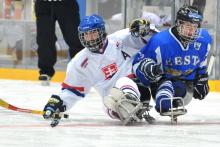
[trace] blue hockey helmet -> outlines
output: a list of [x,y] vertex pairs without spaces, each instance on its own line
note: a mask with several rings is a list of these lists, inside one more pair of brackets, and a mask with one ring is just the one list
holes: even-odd
[[97,52],[103,46],[103,42],[104,42],[106,38],[105,23],[103,19],[99,16],[95,14],[92,15],[84,17],[80,23],[79,27],[78,28],[79,34],[79,38],[83,46],[87,48],[91,51],[93,52]]
[[[186,42],[190,42],[195,40],[199,36],[199,32],[198,28],[200,28],[203,18],[202,14],[196,7],[184,5],[184,6],[179,9],[176,16],[176,24],[178,32],[181,38],[182,37]],[[187,25],[184,25],[185,24]]]

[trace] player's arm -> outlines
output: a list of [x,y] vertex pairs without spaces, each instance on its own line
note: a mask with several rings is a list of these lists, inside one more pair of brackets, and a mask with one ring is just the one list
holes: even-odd
[[208,42],[207,47],[205,51],[204,56],[200,64],[198,70],[197,68],[194,81],[193,96],[196,100],[197,99],[201,100],[205,98],[209,92],[209,88],[208,81],[209,77],[208,72],[209,74],[208,67],[210,65],[206,65],[208,64],[208,55],[210,51],[211,45],[211,37],[207,36],[207,40],[206,41],[210,40],[209,41],[209,44]]
[[133,70],[136,75],[144,84],[148,85],[150,81],[151,82],[155,82],[158,81],[161,77],[162,71],[162,69],[161,64],[162,66],[161,54],[159,45],[154,42],[158,42],[151,39],[149,43],[135,56],[133,63]]
[[55,112],[64,112],[74,106],[79,100],[83,99],[90,89],[91,88],[91,84],[89,80],[85,80],[87,79],[85,74],[82,74],[84,73],[73,66],[71,65],[67,67],[66,77],[63,83],[62,84],[62,88],[59,94],[53,94],[49,99],[47,103],[44,108],[45,114],[43,115],[45,119],[52,117]]

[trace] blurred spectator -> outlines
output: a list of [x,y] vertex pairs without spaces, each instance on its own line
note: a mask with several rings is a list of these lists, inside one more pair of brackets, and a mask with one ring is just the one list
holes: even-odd
[[0,23],[0,51],[1,49],[0,53],[5,54],[7,58],[8,56],[13,62],[13,66],[16,66],[22,59],[22,51],[23,45],[24,31],[22,25],[17,23],[13,21],[13,22]]
[[151,12],[147,12],[143,11],[142,16],[142,18],[149,20],[149,21],[159,27],[164,26],[171,26],[171,17],[170,15],[166,15],[166,14],[158,16],[157,14]]
[[122,2],[119,0],[99,0],[98,3],[98,14],[100,14],[104,17],[103,18],[107,19],[111,18],[112,15],[116,14],[121,12],[121,7],[122,3],[121,5]]
[[192,6],[196,7],[203,15],[205,7],[206,3],[206,0],[193,0]]
[[172,0],[144,0],[145,4],[145,5],[152,6],[171,6],[172,2]]
[[54,1],[36,0],[35,5],[37,32],[38,56],[38,61],[39,73],[40,75],[38,79],[42,81],[42,85],[48,85],[51,78],[55,73],[54,66],[56,62],[57,58],[57,53],[55,45],[57,38],[55,33],[56,21],[58,22],[62,33],[65,40],[69,47],[69,54],[71,59],[76,53],[80,51],[83,47],[80,42],[78,36],[78,28],[80,21],[79,6],[76,0],[64,0]]

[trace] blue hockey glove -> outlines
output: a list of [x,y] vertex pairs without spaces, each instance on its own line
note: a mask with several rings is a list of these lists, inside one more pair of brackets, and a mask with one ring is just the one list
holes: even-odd
[[66,110],[66,106],[64,104],[63,106],[63,101],[61,100],[59,96],[55,95],[52,95],[50,99],[48,101],[44,108],[44,112],[43,116],[45,119],[52,118],[54,113],[57,112],[64,112]]
[[158,81],[161,77],[162,72],[161,68],[161,64],[155,64],[157,63],[153,60],[149,58],[145,58],[147,59],[142,60],[140,65],[139,66],[141,67],[139,67],[141,71],[144,75],[149,81],[154,82]]
[[208,93],[209,91],[208,78],[208,74],[202,74],[204,75],[200,75],[200,77],[194,82],[193,95],[194,98],[197,99],[201,100],[205,98],[205,97]]
[[137,37],[144,37],[149,34],[150,28],[150,22],[144,19],[136,19],[132,21],[129,25],[129,29],[130,31],[132,36]]

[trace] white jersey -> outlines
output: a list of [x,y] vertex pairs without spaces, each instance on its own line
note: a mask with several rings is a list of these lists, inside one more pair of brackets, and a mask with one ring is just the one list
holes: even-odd
[[132,63],[134,55],[142,48],[145,44],[138,39],[131,36],[128,28],[115,33],[108,36],[104,48],[105,50],[103,54],[94,53],[90,51],[86,48],[79,52],[69,63],[67,67],[66,77],[62,85],[62,90],[59,95],[64,102],[68,109],[78,100],[84,98],[89,92],[92,87],[94,87],[102,97],[109,95],[109,90],[114,87],[115,83],[119,78],[127,76],[132,76]]

